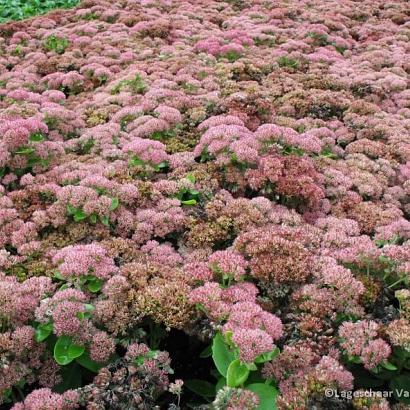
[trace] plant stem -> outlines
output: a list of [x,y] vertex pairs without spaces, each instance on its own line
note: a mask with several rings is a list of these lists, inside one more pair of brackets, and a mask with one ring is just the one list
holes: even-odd
[[393,288],[393,287],[402,282],[406,279],[404,275],[403,277],[398,280],[392,284],[388,286],[389,289]]

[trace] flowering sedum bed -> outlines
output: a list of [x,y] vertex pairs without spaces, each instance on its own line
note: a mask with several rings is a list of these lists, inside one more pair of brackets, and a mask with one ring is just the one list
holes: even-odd
[[[410,8],[406,0],[309,0],[268,1],[260,0],[85,0],[75,9],[55,12],[26,21],[0,25],[0,405],[14,410],[129,409],[299,410],[308,409],[404,410],[410,405],[410,110],[409,73]],[[367,390],[390,392],[386,397],[365,397]],[[357,398],[338,393],[355,390]]]

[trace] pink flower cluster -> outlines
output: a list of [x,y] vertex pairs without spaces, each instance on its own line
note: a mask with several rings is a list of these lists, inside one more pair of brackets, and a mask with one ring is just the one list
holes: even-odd
[[375,368],[380,364],[386,361],[390,355],[391,349],[389,345],[382,339],[377,337],[378,335],[379,326],[376,322],[363,320],[355,323],[345,321],[339,329],[339,336],[341,339],[340,346],[351,356],[358,356],[366,368],[370,370]]
[[58,266],[58,271],[63,278],[78,277],[92,275],[105,281],[118,272],[118,269],[115,265],[113,259],[108,256],[106,250],[97,244],[90,244],[88,245],[76,245],[66,247],[58,251],[53,257],[53,263]]
[[47,324],[52,322],[53,332],[56,336],[70,336],[77,344],[90,346],[90,356],[94,361],[101,362],[105,362],[115,351],[115,343],[111,336],[104,331],[98,330],[93,323],[93,318],[91,318],[91,313],[94,309],[90,299],[84,292],[73,288],[67,288],[69,289],[59,290],[50,298],[43,299],[35,312],[36,320],[40,323]]
[[239,357],[244,362],[252,363],[256,357],[263,353],[266,353],[273,350],[274,346],[273,342],[281,337],[283,332],[281,320],[276,316],[262,309],[256,302],[257,289],[249,283],[244,282],[236,284],[223,290],[217,282],[206,282],[204,285],[193,290],[190,294],[190,301],[198,305],[201,309],[205,311],[208,317],[212,320],[223,322],[222,333],[232,332],[232,340],[239,350]]
[[228,30],[223,33],[223,38],[209,37],[203,40],[198,41],[195,45],[195,50],[201,52],[205,52],[212,55],[217,56],[223,56],[229,53],[235,53],[240,54],[244,51],[244,47],[249,46],[253,44],[253,40],[245,31],[239,30]]
[[261,354],[269,352],[273,350],[274,346],[273,342],[281,337],[283,332],[282,328],[282,324],[279,318],[272,314],[263,310],[257,304],[250,302],[236,303],[231,309],[229,318],[223,327],[223,332],[233,332],[232,340],[240,352],[239,356],[242,362],[251,363]]
[[47,168],[53,158],[63,153],[63,148],[60,142],[47,139],[48,131],[47,125],[43,122],[35,118],[28,119],[12,119],[4,121],[0,126],[0,133],[2,136],[0,143],[0,169],[2,169],[2,175],[9,174],[4,178],[4,183],[9,183],[16,179],[15,173],[20,174],[32,170],[35,172],[39,172],[43,169]]
[[15,404],[12,408],[12,410],[36,410],[40,409],[45,410],[70,410],[78,408],[79,394],[73,390],[68,390],[62,394],[54,393],[48,388],[42,388],[34,391],[25,398],[24,402]]
[[141,165],[158,165],[163,162],[167,161],[168,157],[165,151],[165,146],[161,142],[152,140],[135,137],[130,143],[126,144],[123,148],[123,152],[131,156],[131,160],[135,156],[144,163]]

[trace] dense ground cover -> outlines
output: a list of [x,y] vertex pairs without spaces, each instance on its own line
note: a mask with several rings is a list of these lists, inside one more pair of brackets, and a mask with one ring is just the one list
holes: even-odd
[[[0,24],[0,405],[14,410],[127,409],[317,409],[408,409],[410,378],[410,98],[409,83],[410,13],[408,2],[372,0],[211,1],[207,0],[85,0],[76,9],[55,12],[26,21]],[[391,398],[329,396],[331,391],[393,391]]]
[[79,3],[79,0],[2,0],[0,7],[0,24],[10,20],[20,20],[34,16],[39,14],[43,14],[53,9],[61,8],[62,9],[73,7]]

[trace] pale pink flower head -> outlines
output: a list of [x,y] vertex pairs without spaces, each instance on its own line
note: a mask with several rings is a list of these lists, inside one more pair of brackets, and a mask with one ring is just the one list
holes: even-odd
[[219,284],[215,282],[206,282],[203,286],[193,289],[190,293],[189,298],[191,303],[198,305],[204,310],[209,317],[215,320],[220,320],[228,316],[229,312],[229,304],[222,300],[222,296],[223,292]]
[[391,352],[390,346],[382,339],[377,337],[378,335],[379,326],[376,322],[363,320],[355,323],[345,321],[339,329],[340,343],[341,347],[346,351],[349,356],[358,356],[364,365],[364,367],[370,370],[373,369],[383,362],[387,360]]
[[353,375],[342,366],[337,360],[330,356],[323,356],[318,364],[315,368],[314,373],[314,378],[319,382],[325,386],[329,386],[334,388],[338,388],[348,390],[352,389],[353,385]]
[[118,272],[118,269],[115,265],[113,259],[108,256],[106,250],[97,244],[89,244],[87,245],[71,245],[60,250],[53,256],[53,263],[57,265],[59,272],[64,278],[77,277],[92,275],[105,280],[109,278]]
[[97,331],[93,336],[91,341],[90,352],[90,356],[92,360],[102,363],[107,361],[111,355],[115,352],[115,342],[106,332],[102,331]]
[[209,266],[217,275],[223,277],[221,278],[228,277],[233,279],[236,281],[240,281],[246,273],[247,262],[241,254],[233,250],[227,249],[228,250],[214,252],[209,258]]
[[257,357],[263,353],[266,353],[274,349],[274,345],[271,337],[265,332],[259,329],[240,329],[236,329],[232,336],[232,340],[239,349],[239,357],[241,361],[248,363],[252,363],[255,359]]
[[391,349],[389,345],[383,340],[379,338],[371,341],[369,343],[361,352],[361,358],[363,362],[365,368],[369,370],[373,369],[379,365],[387,360],[391,353]]
[[168,155],[165,151],[165,146],[161,142],[153,140],[135,137],[130,143],[126,144],[123,148],[123,152],[128,154],[132,156],[136,156],[140,160],[148,164],[158,165],[163,162],[168,160]]

